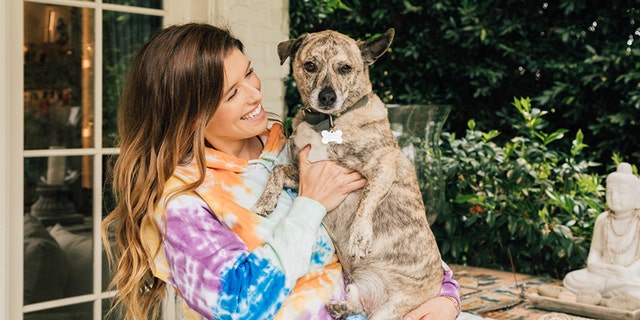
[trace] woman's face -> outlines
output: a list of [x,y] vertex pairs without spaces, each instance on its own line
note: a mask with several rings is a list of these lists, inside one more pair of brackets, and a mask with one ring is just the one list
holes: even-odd
[[257,136],[266,129],[268,121],[261,103],[262,99],[261,86],[261,81],[253,71],[249,61],[240,50],[235,49],[225,56],[224,63],[225,73],[222,100],[220,105],[208,124],[205,133],[206,140],[216,148],[222,149],[224,145],[232,144],[241,140]]

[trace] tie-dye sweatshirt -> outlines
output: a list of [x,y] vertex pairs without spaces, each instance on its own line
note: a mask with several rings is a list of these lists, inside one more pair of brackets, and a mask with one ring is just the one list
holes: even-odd
[[[259,159],[247,161],[212,149],[206,151],[206,182],[193,192],[169,198],[171,191],[194,181],[198,175],[195,162],[178,167],[166,185],[164,198],[142,228],[141,237],[155,257],[150,261],[154,275],[175,289],[186,303],[184,314],[189,319],[331,319],[324,306],[327,301],[344,297],[344,283],[341,269],[332,243],[321,222],[326,212],[325,208],[314,200],[296,195],[290,191],[282,192],[275,210],[267,218],[256,215],[249,210],[263,191],[270,171],[275,166],[289,161],[280,124],[275,124],[259,138],[266,144]],[[451,271],[446,267],[442,294],[455,297],[459,301],[458,284],[451,279]]]

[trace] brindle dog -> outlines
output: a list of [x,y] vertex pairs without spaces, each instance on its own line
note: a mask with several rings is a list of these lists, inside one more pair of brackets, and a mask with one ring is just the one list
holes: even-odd
[[[439,250],[426,218],[425,210],[413,164],[400,150],[390,128],[385,105],[372,90],[368,68],[388,50],[394,36],[394,29],[390,29],[378,38],[366,41],[356,41],[345,35],[331,30],[308,34],[278,44],[278,53],[282,63],[291,56],[293,74],[305,107],[294,116],[292,127],[292,157],[307,145],[311,145],[310,161],[330,159],[361,173],[368,181],[364,188],[350,194],[340,206],[327,214],[322,222],[332,238],[344,270],[347,283],[347,301],[331,301],[327,307],[334,318],[343,318],[351,314],[366,313],[370,320],[400,319],[425,301],[439,294],[443,277],[443,269]],[[252,210],[264,216],[273,210],[283,186],[295,187],[298,180],[297,159],[293,164],[275,167],[265,191]]]

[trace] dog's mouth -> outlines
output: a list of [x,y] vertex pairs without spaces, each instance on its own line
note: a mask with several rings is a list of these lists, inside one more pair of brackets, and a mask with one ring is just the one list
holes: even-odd
[[304,109],[303,112],[304,112],[305,120],[309,123],[313,125],[315,125],[329,118],[329,114],[311,109]]
[[[333,120],[338,117],[342,114],[342,112],[332,113],[327,110],[319,110],[310,107],[302,110],[304,116],[304,120],[308,123],[312,125],[318,130],[323,130],[328,129],[333,127]],[[369,100],[369,95],[365,95],[357,101],[352,106],[345,110],[341,110],[344,112],[355,109],[359,108],[367,104]]]
[[258,117],[263,111],[263,109],[262,104],[258,104],[258,106],[254,109],[248,113],[244,115],[239,119],[243,120],[252,120]]

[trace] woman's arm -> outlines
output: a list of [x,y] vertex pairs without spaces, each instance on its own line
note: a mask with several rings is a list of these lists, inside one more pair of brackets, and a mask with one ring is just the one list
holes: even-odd
[[459,285],[453,278],[453,271],[443,261],[444,276],[440,295],[427,301],[417,308],[406,315],[404,320],[451,320],[456,319],[461,311],[461,302],[459,294]]
[[459,293],[460,287],[458,283],[453,278],[453,271],[449,268],[447,264],[443,262],[444,275],[440,297],[449,297],[454,299],[456,308],[459,314],[461,310],[461,301]]
[[168,265],[170,276],[167,283],[179,290],[188,306],[207,318],[222,318],[231,315],[244,319],[263,318],[271,318],[277,313],[296,280],[307,272],[313,247],[315,243],[317,230],[326,212],[323,206],[312,200],[302,197],[296,198],[289,215],[281,219],[273,229],[265,244],[250,252],[244,243],[237,235],[216,219],[206,204],[199,198],[191,196],[181,196],[172,199],[167,205],[165,226],[162,218],[156,218],[161,230],[166,230],[162,248]]
[[[329,161],[310,163],[306,160],[308,148],[300,154],[300,195],[284,207],[279,204],[276,210],[285,211],[280,214],[272,213],[266,218],[258,217],[231,199],[227,199],[213,191],[205,195],[212,203],[208,204],[196,195],[184,195],[173,198],[166,205],[166,220],[160,217],[154,219],[164,235],[162,247],[167,266],[155,274],[180,291],[187,305],[208,318],[224,318],[227,314],[244,319],[260,318],[264,319],[273,318],[298,279],[308,271],[321,222],[327,211],[334,208],[352,191],[363,186],[366,181],[360,175]],[[249,222],[245,225],[236,220],[261,220],[256,224]]]

